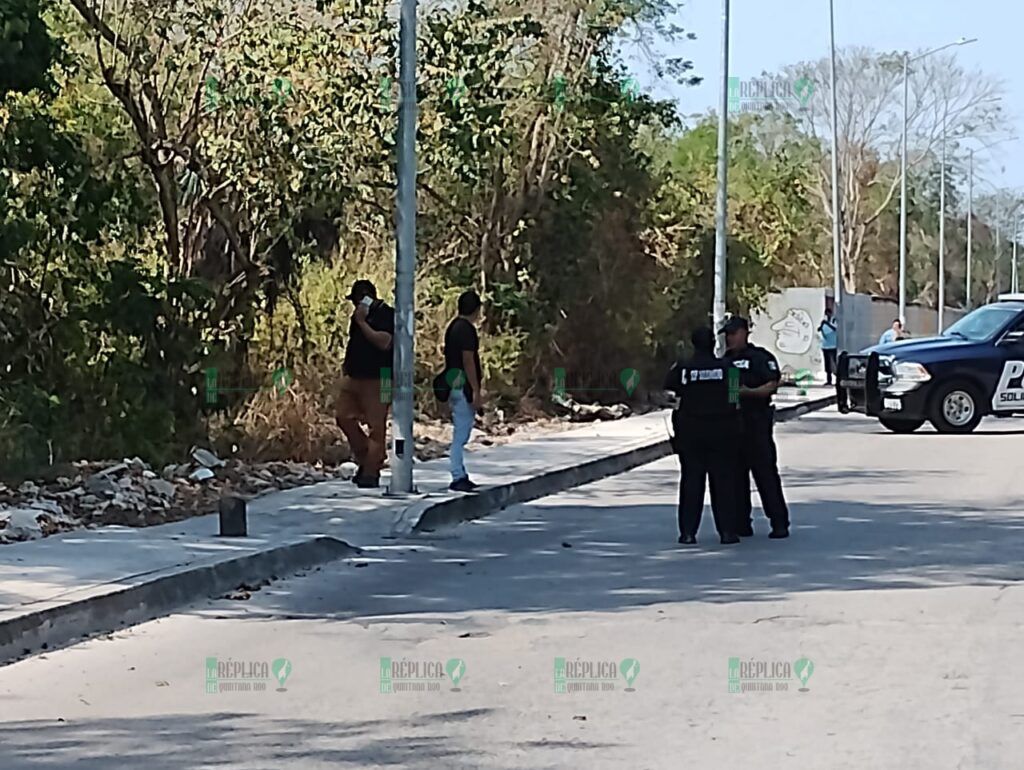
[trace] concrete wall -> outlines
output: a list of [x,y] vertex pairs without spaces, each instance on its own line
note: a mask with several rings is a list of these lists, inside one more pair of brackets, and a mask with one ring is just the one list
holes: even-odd
[[820,288],[792,288],[779,293],[770,294],[762,312],[752,314],[751,321],[752,326],[750,338],[752,342],[773,352],[779,361],[785,379],[800,370],[807,369],[816,374],[823,373],[823,360],[817,328],[824,316],[825,304],[825,290]]
[[[763,310],[752,314],[751,341],[772,351],[779,360],[785,377],[807,368],[820,380],[824,380],[824,367],[817,328],[825,314],[826,290],[822,288],[791,288],[770,295]],[[841,321],[846,342],[844,348],[855,352],[874,345],[898,314],[898,305],[895,301],[860,294],[844,295]],[[907,305],[907,330],[914,338],[931,336],[937,333],[937,310],[915,305]],[[946,307],[943,321],[947,327],[963,316],[964,311]]]

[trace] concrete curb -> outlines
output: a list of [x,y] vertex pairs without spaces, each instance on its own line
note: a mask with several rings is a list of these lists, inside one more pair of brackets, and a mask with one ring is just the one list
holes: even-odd
[[[40,602],[36,611],[0,621],[0,667],[29,654],[64,647],[88,637],[108,633],[160,617],[204,598],[222,595],[244,583],[256,582],[361,553],[359,548],[332,537],[318,536],[305,538],[222,561],[170,568],[162,574],[148,574],[137,583],[106,593],[68,601]],[[633,469],[671,454],[668,438],[641,443],[621,452],[483,490],[480,494],[451,496],[438,500],[421,500],[403,509],[392,525],[392,534],[407,535],[482,517],[516,504],[544,497]],[[789,420],[836,403],[832,396],[777,409],[778,421]]]
[[85,637],[114,631],[160,617],[202,598],[223,594],[247,582],[257,582],[272,576],[283,575],[340,558],[359,554],[360,550],[338,539],[320,536],[296,541],[215,563],[198,565],[157,577],[147,576],[142,582],[113,592],[73,601],[50,605],[31,613],[0,621],[0,665],[4,665],[28,654],[66,646]]
[[[541,475],[486,489],[477,494],[455,496],[439,501],[424,500],[408,507],[400,513],[393,527],[393,535],[432,531],[439,528],[483,517],[512,505],[541,498],[619,474],[670,455],[672,450],[666,438],[619,453],[581,464],[553,470]],[[835,404],[837,397],[833,395],[791,406],[779,407],[776,411],[776,421],[784,422]]]

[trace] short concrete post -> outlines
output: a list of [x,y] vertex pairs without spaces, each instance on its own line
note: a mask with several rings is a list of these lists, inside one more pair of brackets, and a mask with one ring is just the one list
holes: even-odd
[[219,502],[219,514],[220,536],[227,537],[247,537],[246,501],[237,497],[226,496],[221,498]]

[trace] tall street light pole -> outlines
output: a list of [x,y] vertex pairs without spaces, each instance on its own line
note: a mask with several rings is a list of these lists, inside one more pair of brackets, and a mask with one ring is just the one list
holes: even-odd
[[[968,186],[966,250],[965,304],[968,311],[972,308],[972,277],[973,255],[973,205],[974,183],[974,148],[969,150],[969,163]],[[986,145],[982,149],[989,149],[1005,142],[1015,140],[1016,136]],[[1002,101],[1001,96],[985,101],[998,102]]]
[[1019,291],[1018,278],[1018,236],[1020,228],[1020,216],[1019,213],[1015,215],[1014,224],[1014,228],[1012,234],[1013,241],[1012,248],[1011,283],[1011,292],[1016,293]]
[[901,161],[900,233],[899,262],[898,315],[905,324],[906,290],[907,234],[907,168],[909,105],[909,72],[910,64],[952,47],[966,45],[977,40],[961,38],[957,41],[928,51],[911,58],[909,51],[905,53],[903,58],[904,70],[904,92]]
[[968,193],[967,226],[966,265],[966,290],[965,303],[968,312],[971,308],[972,270],[973,216],[973,191],[974,169],[974,150],[970,149],[969,156]]
[[947,107],[943,114],[942,125],[941,156],[940,187],[939,253],[938,266],[938,285],[937,334],[941,335],[944,328],[945,282],[945,227],[946,169],[947,119],[948,105],[947,101]]
[[904,95],[901,152],[901,185],[900,208],[899,252],[898,281],[898,315],[902,324],[906,323],[905,303],[906,299],[907,211],[907,155],[908,133],[909,77],[909,68],[910,58],[908,52],[904,56]]
[[414,404],[413,382],[414,374],[414,312],[416,249],[416,155],[415,144],[417,115],[416,90],[416,26],[417,0],[402,0],[400,14],[400,106],[398,119],[396,239],[397,243],[395,291],[395,312],[392,441],[392,471],[389,491],[392,495],[413,493],[413,456],[415,444],[413,434]]
[[721,57],[722,79],[721,99],[719,112],[717,169],[718,177],[716,209],[716,225],[714,279],[714,293],[712,313],[718,351],[722,350],[724,343],[717,331],[722,327],[725,318],[727,277],[727,203],[729,80],[729,42],[730,0],[722,0],[722,38]]
[[837,81],[834,0],[830,0],[831,104],[832,156],[831,166],[832,176],[833,246],[834,295],[835,311],[838,323],[838,335],[837,343],[840,350],[845,348],[845,320],[842,301],[844,289],[842,277],[841,252],[841,214],[839,200],[839,165],[838,158],[839,152],[837,106]]

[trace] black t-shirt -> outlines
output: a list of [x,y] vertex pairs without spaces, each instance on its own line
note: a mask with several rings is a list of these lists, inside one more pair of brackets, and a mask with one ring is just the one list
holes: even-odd
[[468,351],[473,352],[473,359],[478,377],[482,380],[482,373],[479,356],[479,339],[477,331],[473,324],[464,318],[458,317],[449,324],[445,333],[444,344],[444,355],[446,376],[450,385],[455,381],[453,371],[461,372],[465,382],[463,390],[468,401],[473,402],[473,390],[465,371],[463,360],[463,352]]
[[[350,324],[349,339],[345,354],[343,365],[344,374],[355,379],[381,379],[381,369],[391,369],[393,365],[393,344],[383,351],[367,338],[358,324],[353,319]],[[394,335],[394,309],[382,301],[377,300],[368,309],[367,324],[375,331],[382,331]]]
[[679,416],[685,419],[694,418],[726,418],[738,415],[738,403],[739,372],[728,360],[717,358],[712,353],[698,352],[691,358],[673,365],[666,377],[664,388],[677,394],[680,399],[678,410]]
[[[753,388],[759,387],[773,381],[778,382],[781,378],[778,362],[774,355],[767,350],[754,345],[748,345],[743,350],[727,352],[725,357],[740,369],[740,382],[744,387]],[[771,410],[771,398],[755,398],[741,399],[742,411],[746,413],[763,413]]]

